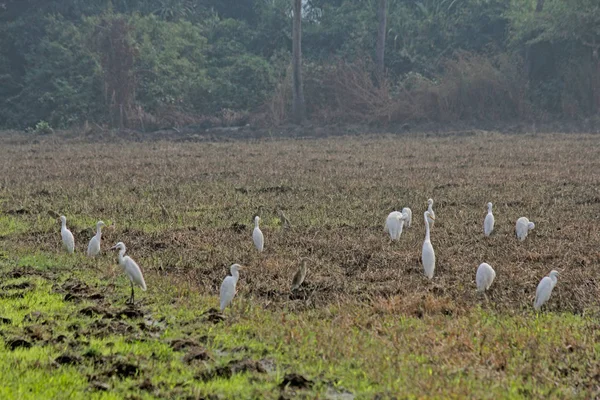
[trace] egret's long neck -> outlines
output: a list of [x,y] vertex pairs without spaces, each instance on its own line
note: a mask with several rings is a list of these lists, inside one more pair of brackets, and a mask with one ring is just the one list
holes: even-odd
[[127,249],[121,248],[119,251],[118,259],[120,264],[123,264],[124,260],[124,257],[126,250]]
[[259,220],[257,219],[255,219],[255,228],[259,228]]
[[492,214],[492,206],[489,206],[488,209],[488,214]]
[[428,211],[430,212],[434,211],[432,209],[432,204],[431,202],[428,206]]
[[101,236],[101,225],[97,225],[97,227],[96,236],[99,237]]
[[61,220],[61,229],[66,229],[66,220]]
[[237,281],[239,280],[239,271],[232,271],[232,276],[234,279],[237,285]]
[[429,242],[430,240],[430,230],[429,223],[427,217],[425,217],[425,222],[426,232],[425,241]]

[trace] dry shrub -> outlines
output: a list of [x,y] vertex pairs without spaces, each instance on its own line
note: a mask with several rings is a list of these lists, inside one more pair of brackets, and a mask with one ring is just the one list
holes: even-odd
[[321,121],[334,122],[367,122],[388,121],[394,108],[391,100],[389,81],[385,79],[378,86],[375,80],[375,67],[367,56],[352,63],[340,61],[334,64],[313,67],[307,75],[305,82],[305,97],[307,101],[307,109],[311,117]]
[[492,59],[479,55],[462,52],[456,54],[455,57],[445,62],[443,74],[439,78],[440,84],[430,89],[436,94],[438,102],[438,119],[443,121],[477,119],[486,120],[514,119],[525,115],[528,109],[525,99],[526,84],[521,74],[521,63],[504,55]]
[[292,103],[292,71],[291,64],[279,78],[272,95],[257,112],[252,115],[251,120],[251,124],[255,126],[278,126],[288,121],[290,114]]
[[[305,64],[304,69],[304,82],[308,116],[312,121],[324,123],[350,122],[373,123],[394,123],[426,120],[443,122],[465,120],[503,120],[527,117],[530,113],[529,104],[526,100],[526,81],[522,75],[522,62],[503,54],[492,59],[481,55],[460,52],[445,61],[443,71],[431,80],[417,73],[409,73],[402,80],[393,82],[388,77],[378,84],[375,78],[375,67],[368,56],[351,63],[340,61],[330,64]],[[267,104],[261,121],[268,125],[279,125],[287,121],[291,107],[291,80],[289,71],[280,81],[274,94]]]

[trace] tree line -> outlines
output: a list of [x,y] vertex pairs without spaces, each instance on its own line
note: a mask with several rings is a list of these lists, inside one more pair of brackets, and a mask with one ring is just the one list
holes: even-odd
[[595,0],[339,0],[1,0],[0,5],[0,127],[23,129],[43,125],[61,128],[87,124],[148,130],[185,125],[233,125],[240,124],[271,125],[308,120],[320,123],[342,122],[395,123],[418,121],[525,120],[559,118],[572,119],[594,117],[600,113],[600,8]]

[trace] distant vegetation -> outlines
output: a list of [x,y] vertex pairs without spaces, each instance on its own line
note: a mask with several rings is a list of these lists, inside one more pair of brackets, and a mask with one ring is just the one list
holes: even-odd
[[[233,125],[249,123],[270,126],[290,122],[292,107],[292,0],[5,0],[0,2],[0,128],[34,129],[41,122],[50,129],[90,124],[148,130],[192,124]],[[596,0],[363,0],[303,0],[302,5],[302,64],[306,118],[316,123],[335,122],[401,123],[419,121],[570,119],[591,117],[600,115],[600,10]],[[383,72],[376,64],[383,60]]]

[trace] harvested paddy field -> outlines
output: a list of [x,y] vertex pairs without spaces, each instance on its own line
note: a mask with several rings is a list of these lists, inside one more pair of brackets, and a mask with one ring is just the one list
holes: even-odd
[[[117,139],[92,143],[54,137],[0,136],[0,350],[1,398],[375,398],[449,397],[494,398],[592,398],[600,395],[600,136],[579,134],[507,135],[483,132],[452,136],[375,136],[218,142],[129,141]],[[121,240],[144,271],[148,292],[136,291],[136,306],[127,306],[130,286],[110,247]],[[425,232],[423,216],[428,198],[433,198],[436,218],[430,235],[437,259],[434,279],[424,278],[420,255]],[[219,286],[234,262],[244,266],[232,305],[222,315],[217,311]],[[396,243],[382,229],[388,212],[410,206],[414,219]],[[532,305],[538,282],[554,268],[561,273],[543,312],[535,313]],[[485,298],[475,291],[475,271],[482,261],[494,266],[496,278]],[[84,256],[97,220],[104,220],[101,258],[93,261]],[[60,237],[59,215],[64,215],[75,238],[75,255],[65,254]],[[308,258],[308,275],[300,290],[290,293],[291,280],[303,257]],[[523,215],[536,224],[523,243],[514,238],[515,221]],[[253,216],[260,215],[266,250],[258,254],[252,242]],[[488,239],[482,234],[487,201],[494,203],[495,231]],[[292,226],[283,225],[281,210]]]

